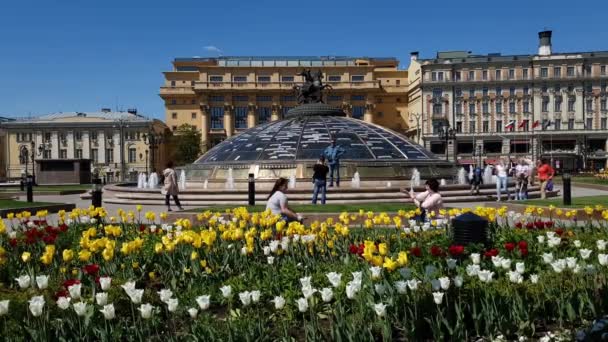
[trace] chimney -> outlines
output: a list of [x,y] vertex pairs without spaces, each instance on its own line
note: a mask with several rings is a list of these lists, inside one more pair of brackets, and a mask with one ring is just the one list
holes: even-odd
[[547,56],[552,54],[552,42],[551,44],[552,31],[548,30],[544,31],[542,31],[538,33],[539,37],[539,47],[538,54],[542,56]]
[[131,108],[126,111],[130,114],[137,114],[137,109],[135,108]]
[[419,53],[418,51],[414,51],[410,53],[410,60],[412,61],[416,61],[418,59]]
[[101,112],[106,113],[112,112],[111,111],[111,109],[109,108],[103,108],[102,107]]

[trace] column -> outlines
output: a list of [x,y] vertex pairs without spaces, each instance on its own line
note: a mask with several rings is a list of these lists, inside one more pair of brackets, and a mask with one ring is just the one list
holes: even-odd
[[70,159],[74,159],[75,157],[75,140],[74,133],[73,131],[69,131],[64,134],[66,134],[67,148],[66,146],[67,152],[67,158]]
[[[35,132],[34,133],[34,138],[33,138],[35,142],[35,153],[37,154],[38,152],[38,148],[39,146],[43,146],[43,132],[41,131],[37,131]],[[37,160],[38,159],[43,159],[44,155],[44,151],[41,155],[37,155]]]
[[368,102],[365,104],[364,121],[369,123],[373,123],[373,109],[375,106],[376,105],[371,102]]
[[256,123],[256,119],[255,112],[257,106],[251,103],[248,105],[247,124],[248,128],[252,128],[255,127]]
[[91,144],[89,131],[86,131],[82,132],[82,158],[85,159],[89,159],[90,155],[89,151],[91,147]]
[[[581,89],[576,89],[576,96],[575,111],[574,118],[575,122],[574,129],[580,129],[584,128],[585,122],[585,116],[582,114],[584,113],[585,99],[583,95],[584,91],[583,85],[581,85]],[[566,121],[566,126],[568,121]],[[567,117],[570,119],[570,116]]]
[[203,146],[204,151],[202,152],[206,152],[206,146],[208,145],[209,127],[209,107],[206,103],[202,103],[200,107],[201,113],[201,142]]
[[[97,140],[97,145],[92,144],[91,142],[91,147],[87,148],[85,152],[82,153],[90,153],[89,149],[96,148],[98,151],[98,155],[99,163],[103,163],[106,164],[106,148],[110,149],[110,145],[106,144],[106,140],[105,131],[98,131]],[[90,155],[83,157],[86,158],[92,158],[91,154],[88,154]]]
[[59,139],[58,133],[57,131],[53,131],[51,135],[51,146],[52,144],[51,153],[51,159],[58,159],[59,155],[60,144]]
[[[458,152],[456,146],[457,140],[455,140],[449,139],[446,146],[447,151],[449,160],[454,161],[456,160],[456,153]],[[429,141],[429,147],[427,148],[430,148],[430,143]]]
[[279,113],[280,107],[277,103],[273,103],[271,107],[271,121],[276,121],[280,119]]
[[[121,137],[119,128],[113,132],[112,142],[113,140],[113,159],[115,164],[118,165],[118,169],[122,174],[121,163],[121,139],[123,139],[123,137]],[[125,154],[124,158],[125,164],[125,166],[127,162],[127,157]],[[97,160],[100,164],[106,160]],[[126,170],[126,166],[125,167],[125,172],[127,172]]]
[[540,142],[538,137],[534,136],[530,139],[532,140],[531,159],[535,162],[537,158],[539,155],[539,151],[540,147],[539,146]]
[[[608,152],[608,139],[606,139],[605,146],[605,147],[604,151]],[[607,158],[605,163],[605,167],[603,168],[608,169],[608,158]]]
[[224,126],[227,138],[232,136],[234,131],[233,116],[233,111],[234,107],[227,103],[224,106]]
[[502,146],[502,156],[500,157],[505,157],[510,154],[510,139],[503,139]]

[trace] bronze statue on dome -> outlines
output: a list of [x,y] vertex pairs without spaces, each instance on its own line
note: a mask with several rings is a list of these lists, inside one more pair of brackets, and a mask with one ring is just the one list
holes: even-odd
[[300,86],[301,85],[296,85],[292,88],[296,91],[298,104],[313,103],[324,103],[322,91],[325,89],[332,89],[331,85],[323,84],[323,74],[321,70],[318,70],[313,74],[310,69],[305,69],[297,75],[304,76],[304,84]]

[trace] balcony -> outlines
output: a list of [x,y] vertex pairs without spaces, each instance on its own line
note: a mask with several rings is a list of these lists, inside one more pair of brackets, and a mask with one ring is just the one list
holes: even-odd
[[[291,90],[296,83],[292,82],[196,82],[195,85],[194,90],[230,90],[234,89],[247,90],[256,90],[260,89],[265,90]],[[375,80],[373,81],[349,82],[327,82],[326,84],[330,85],[334,90],[351,89],[380,89],[379,81]],[[161,89],[161,95],[162,93],[162,87]]]
[[186,96],[191,96],[195,95],[194,89],[191,87],[161,87],[160,92],[160,96],[166,95],[177,96],[181,95]]

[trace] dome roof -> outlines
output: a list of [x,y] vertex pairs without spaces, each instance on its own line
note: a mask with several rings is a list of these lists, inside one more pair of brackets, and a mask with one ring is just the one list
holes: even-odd
[[441,162],[443,161],[421,146],[414,143],[402,135],[383,127],[356,119],[336,115],[343,114],[340,110],[323,104],[297,106],[287,114],[285,119],[259,125],[224,141],[214,147],[196,161],[193,166],[204,165],[290,163],[317,160],[330,143],[332,136],[336,138],[338,144],[346,150],[341,160],[345,162],[371,162],[396,163],[400,164],[413,162],[426,163],[430,161]]

